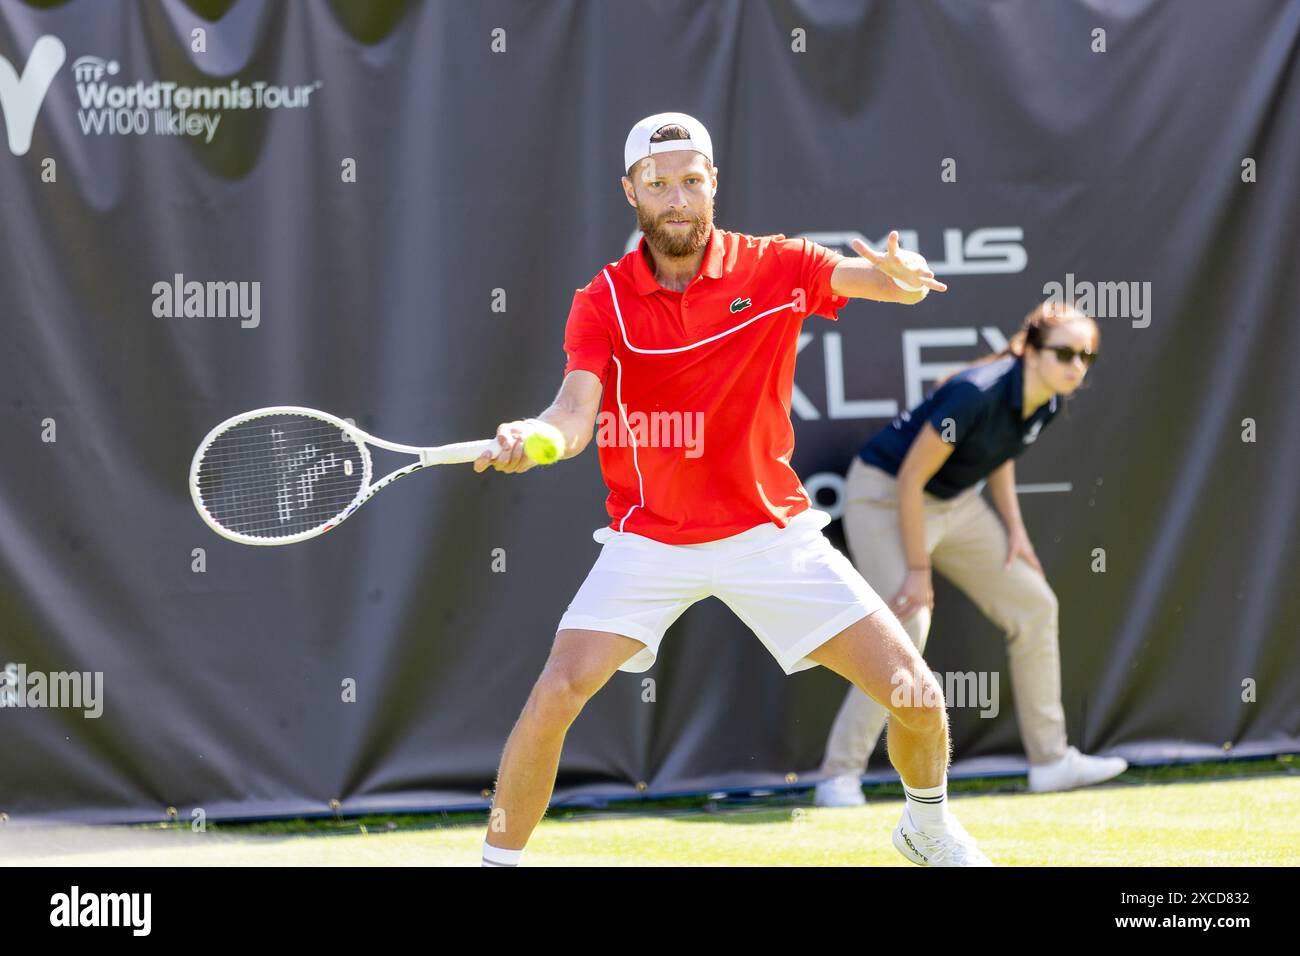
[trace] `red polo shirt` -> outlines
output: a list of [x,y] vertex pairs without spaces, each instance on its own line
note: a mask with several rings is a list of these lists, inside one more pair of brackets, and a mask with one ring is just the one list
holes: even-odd
[[795,438],[790,413],[797,340],[804,317],[816,313],[835,319],[848,298],[831,294],[831,273],[844,256],[808,240],[727,232],[714,227],[699,271],[682,294],[660,288],[647,262],[644,236],[637,250],[610,264],[575,294],[565,332],[566,374],[579,368],[594,373],[605,383],[596,434],[600,466],[609,494],[606,503],[612,528],[672,544],[692,544],[725,538],[769,521],[783,528],[812,502],[790,464]]

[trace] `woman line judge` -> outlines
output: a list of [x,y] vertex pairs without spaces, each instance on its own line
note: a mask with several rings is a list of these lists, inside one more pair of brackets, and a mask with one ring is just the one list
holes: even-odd
[[[943,381],[918,407],[903,413],[866,443],[852,462],[847,477],[843,523],[850,554],[860,573],[882,593],[894,593],[890,606],[920,651],[924,652],[933,606],[932,574],[936,570],[964,592],[1005,633],[1016,715],[1029,763],[1029,789],[1039,792],[1069,789],[1110,779],[1128,768],[1123,758],[1087,756],[1068,744],[1061,700],[1057,599],[1045,577],[1023,523],[1016,498],[1014,461],[1055,417],[1062,401],[1080,387],[1099,350],[1099,330],[1095,321],[1071,305],[1048,301],[1033,309],[1003,352],[986,357]],[[832,726],[815,800],[821,807],[863,804],[860,779],[886,721],[887,711],[856,688],[850,689]],[[980,496],[986,481],[997,513]]]

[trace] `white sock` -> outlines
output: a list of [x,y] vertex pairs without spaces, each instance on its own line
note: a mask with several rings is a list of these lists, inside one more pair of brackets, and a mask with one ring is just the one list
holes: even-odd
[[523,849],[514,850],[496,847],[485,841],[483,846],[482,867],[517,867],[521,860]]
[[915,788],[904,785],[907,808],[912,819],[919,829],[927,833],[944,829],[947,812],[946,773],[940,785],[928,788]]

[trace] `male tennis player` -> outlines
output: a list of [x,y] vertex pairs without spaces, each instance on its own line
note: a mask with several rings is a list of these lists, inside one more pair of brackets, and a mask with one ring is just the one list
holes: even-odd
[[[888,752],[905,785],[906,805],[892,841],[905,857],[921,865],[990,865],[947,807],[948,729],[939,684],[886,604],[821,533],[830,516],[814,508],[790,462],[795,438],[789,417],[797,341],[804,318],[817,313],[833,319],[851,297],[910,304],[945,288],[918,254],[900,251],[893,232],[883,255],[856,241],[857,260],[805,240],[725,232],[712,224],[717,175],[709,134],[698,120],[681,113],[662,113],[637,122],[625,142],[623,190],[644,235],[637,250],[608,265],[575,295],[565,331],[567,365],[558,398],[539,417],[564,433],[569,458],[589,444],[599,412],[603,423],[598,450],[611,523],[593,534],[604,548],[559,624],[552,651],[505,746],[482,860],[485,866],[516,866],[551,797],[565,733],[586,703],[616,671],[641,672],[653,665],[664,631],[692,604],[713,594],[730,606],[789,674],[821,664],[842,675],[889,710]],[[532,466],[523,453],[523,420],[500,424],[498,457],[480,456],[474,467],[519,474]],[[650,426],[661,422],[701,421],[703,439],[683,448]]]

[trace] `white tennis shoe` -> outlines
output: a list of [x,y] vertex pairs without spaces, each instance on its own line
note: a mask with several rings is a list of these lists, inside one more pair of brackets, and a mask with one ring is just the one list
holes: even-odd
[[814,805],[820,807],[839,807],[862,806],[866,803],[859,778],[852,775],[839,775],[822,781],[817,784],[814,796]]
[[947,814],[944,828],[936,833],[925,833],[916,828],[906,806],[900,822],[893,832],[893,844],[907,860],[922,866],[950,866],[989,867],[994,865],[977,846],[974,840],[951,813]]
[[1071,745],[1062,759],[1049,764],[1030,766],[1028,774],[1030,791],[1037,793],[1067,790],[1092,785],[1116,777],[1128,768],[1127,761],[1120,757],[1101,757],[1082,754]]

